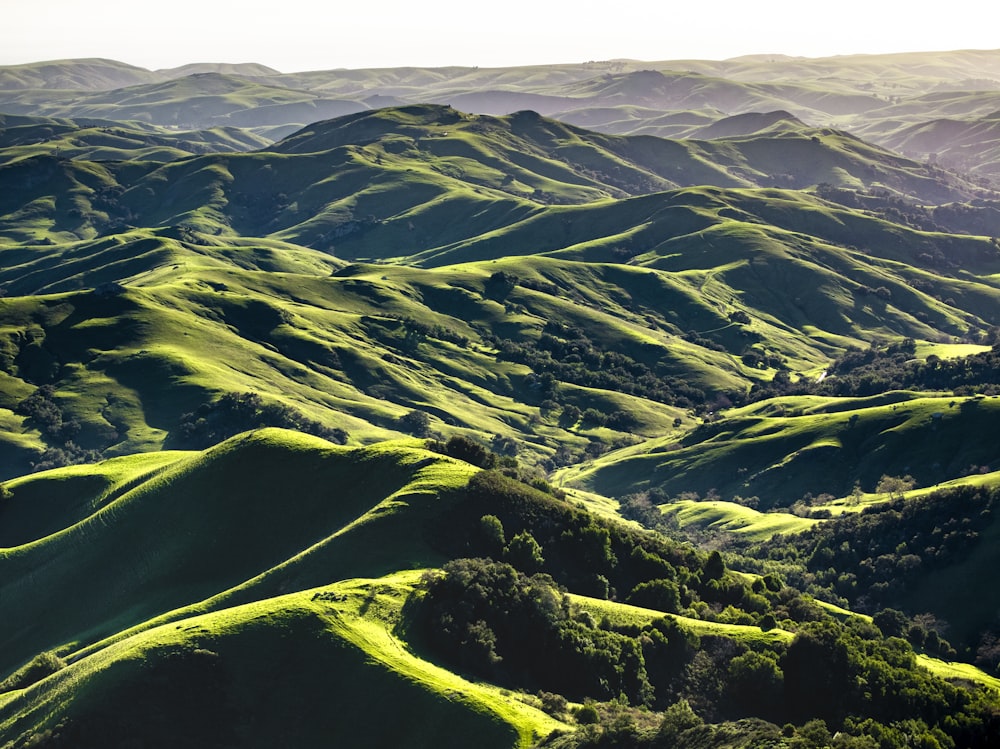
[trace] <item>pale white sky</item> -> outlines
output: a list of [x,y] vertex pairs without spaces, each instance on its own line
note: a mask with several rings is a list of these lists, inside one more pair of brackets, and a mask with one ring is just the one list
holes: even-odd
[[463,65],[488,67],[628,58],[653,61],[690,58],[719,59],[747,54],[774,53],[814,57],[843,54],[964,49],[1000,49],[1000,4],[992,0],[954,0],[931,3],[926,0],[835,0],[823,3],[806,0],[657,0],[653,2],[616,1],[474,0],[326,0],[319,2],[300,0],[176,0],[148,3],[133,0],[0,0],[0,65],[79,57],[105,57],[152,69],[198,62],[259,62],[285,72],[338,68]]

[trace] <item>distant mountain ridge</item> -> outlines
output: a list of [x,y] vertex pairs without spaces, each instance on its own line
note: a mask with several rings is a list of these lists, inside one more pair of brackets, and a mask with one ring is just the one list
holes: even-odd
[[[525,109],[610,133],[705,137],[696,129],[728,116],[782,110],[814,127],[838,127],[892,149],[907,138],[900,131],[942,118],[983,118],[1000,108],[1000,51],[957,51],[820,58],[796,58],[762,55],[723,61],[694,60],[651,62],[620,60],[579,64],[530,66],[514,68],[400,68],[316,71],[283,74],[258,64],[200,63],[155,72],[108,60],[57,61],[0,68],[0,112],[71,118],[136,119],[159,125],[193,127],[239,126],[275,140],[316,120],[388,105],[429,103],[448,104],[465,111],[502,115]],[[940,164],[990,179],[1000,176],[989,145],[967,140],[952,144],[945,134],[935,149],[907,148],[908,155],[925,160],[934,154]],[[703,120],[693,128],[678,128],[675,114],[694,111]],[[160,97],[158,106],[143,97],[145,91]],[[170,93],[141,87],[167,85]],[[229,77],[222,91],[218,76]]]

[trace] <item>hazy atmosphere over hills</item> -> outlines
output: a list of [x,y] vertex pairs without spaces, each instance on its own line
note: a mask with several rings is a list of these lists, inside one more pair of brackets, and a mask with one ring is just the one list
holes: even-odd
[[99,56],[0,66],[0,603],[0,747],[248,746],[745,747],[994,747],[1000,740],[1000,594],[991,580],[1000,556],[1000,248],[1000,51],[967,50],[817,57],[757,54],[721,60],[605,61],[523,66],[355,67],[292,73],[254,62],[139,67]]

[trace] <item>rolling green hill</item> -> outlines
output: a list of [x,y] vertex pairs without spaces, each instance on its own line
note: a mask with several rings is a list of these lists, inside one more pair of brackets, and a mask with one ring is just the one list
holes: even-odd
[[[405,544],[383,549],[352,545],[350,538],[369,536],[364,520],[385,526],[394,507],[434,513],[433,493],[468,478],[468,473],[415,448],[386,446],[353,451],[292,433],[264,432],[250,438],[227,443],[205,454],[181,455],[164,467],[148,472],[140,461],[131,472],[105,488],[88,481],[85,512],[61,513],[61,524],[48,517],[47,536],[12,538],[16,543],[2,553],[4,599],[17,607],[24,619],[8,619],[2,636],[5,672],[30,658],[31,654],[75,643],[76,649],[157,616],[243,586],[278,589],[320,572],[316,583],[397,569],[402,560],[424,567],[435,558],[431,552],[410,550]],[[18,526],[21,514],[39,514],[40,508],[20,505],[49,500],[45,482],[73,479],[60,476],[49,479],[44,473],[23,483],[12,481],[10,506],[3,509]],[[55,601],[36,595],[39,589],[58,591],[59,614],[50,613]],[[288,471],[300,478],[297,485],[289,483]],[[36,622],[26,632],[18,621]],[[420,548],[418,533],[412,544]]]
[[586,488],[604,494],[617,495],[656,486],[673,496],[689,490],[705,495],[713,490],[723,499],[754,496],[761,498],[761,507],[788,506],[806,494],[847,497],[857,480],[863,491],[873,493],[881,475],[912,475],[922,487],[949,481],[997,460],[993,450],[981,440],[1000,405],[994,398],[925,398],[912,393],[898,393],[858,400],[811,397],[777,399],[728,412],[723,418],[694,430],[679,440],[662,440],[627,448],[620,455],[608,454],[578,477]]
[[[403,430],[399,418],[420,410],[442,434],[469,432],[501,440],[544,467],[580,459],[584,451],[656,436],[719,403],[741,403],[750,388],[783,369],[813,377],[846,347],[893,335],[927,340],[984,335],[997,323],[997,247],[985,238],[922,231],[788,189],[741,188],[757,161],[762,176],[775,167],[769,154],[803,148],[801,183],[847,168],[822,164],[826,153],[912,192],[955,197],[962,186],[832,131],[816,137],[785,130],[717,142],[604,137],[525,112],[497,119],[427,105],[361,113],[311,126],[262,152],[179,158],[170,162],[64,160],[41,154],[0,166],[0,178],[17,187],[0,197],[4,302],[4,449],[7,475],[100,453],[107,456],[180,445],[183,417],[227,394],[251,392],[362,443]],[[669,189],[676,180],[729,182],[734,186]],[[42,385],[55,388],[50,396],[27,400]],[[344,265],[356,258],[394,263]],[[790,297],[788,287],[811,291]]]
[[179,132],[131,123],[126,125],[110,121],[77,122],[69,120],[11,115],[1,115],[0,120],[0,146],[5,163],[40,155],[51,155],[66,159],[77,159],[89,161],[168,161],[197,154],[254,150],[266,146],[269,142],[244,130],[233,128]]
[[[514,68],[403,68],[319,71],[283,74],[259,65],[202,64],[152,72],[107,60],[58,61],[0,68],[0,111],[75,118],[95,116],[172,125],[180,120],[202,127],[234,125],[281,137],[292,123],[303,124],[337,114],[389,105],[434,102],[480,113],[502,115],[526,109],[610,133],[698,137],[697,129],[729,117],[784,109],[813,127],[836,126],[888,147],[907,138],[904,134],[947,118],[983,118],[995,111],[1000,67],[997,51],[965,51],[884,55],[858,55],[816,59],[763,55],[724,61],[689,60],[648,62],[623,60]],[[936,148],[911,152],[922,158],[931,153],[948,154],[947,165],[993,179],[997,170],[970,157],[979,147],[965,148],[960,133]]]
[[[559,645],[567,669],[581,653],[598,669],[606,647],[638,648],[639,677],[663,690],[656,705],[669,705],[673,694],[709,697],[698,684],[722,674],[698,659],[697,652],[752,660],[755,648],[796,684],[796,659],[809,648],[784,628],[806,630],[822,609],[770,576],[765,583],[727,570],[719,557],[602,519],[519,482],[428,450],[416,440],[349,449],[290,431],[270,429],[241,435],[206,451],[125,457],[88,467],[63,468],[8,482],[9,495],[0,508],[9,546],[0,552],[0,594],[18,614],[0,623],[6,679],[0,683],[0,737],[6,745],[67,746],[141,740],[156,747],[188,742],[271,746],[276,739],[311,742],[332,737],[355,745],[388,746],[405,731],[411,744],[465,745],[471,735],[493,747],[532,746],[553,732],[571,731],[585,719],[513,672],[483,682],[472,662],[460,668],[422,633],[426,603],[441,575],[422,570],[463,554],[497,554],[521,566],[536,564],[574,591],[604,585],[604,595],[566,597],[560,626],[592,640],[595,651]],[[918,664],[912,653],[893,665],[885,704],[911,711],[898,698],[901,683],[920,683],[925,701],[951,694],[970,718],[988,705],[931,676],[930,669],[992,685],[990,678],[969,666],[948,667],[928,657]],[[553,577],[528,578],[511,566],[479,559],[444,565],[445,576],[460,570],[508,570],[526,585],[553,586]],[[714,719],[731,719],[761,708],[728,689],[715,707],[701,707]],[[824,626],[857,647],[857,636],[828,616]],[[680,573],[673,602],[650,593]],[[530,538],[545,556],[523,557],[516,539]],[[609,583],[617,588],[633,605],[605,600]],[[782,628],[760,624],[762,610],[782,618]],[[863,668],[872,669],[889,651],[877,651]],[[534,607],[552,594],[535,587]],[[544,621],[523,623],[544,637]],[[487,552],[498,540],[512,539],[502,551]],[[388,703],[395,704],[393,722],[382,719]],[[351,721],[329,705],[351,710]]]
[[[397,575],[392,579],[340,583],[327,588],[282,596],[205,615],[189,617],[133,636],[108,647],[9,699],[0,709],[0,735],[7,739],[45,736],[48,746],[67,746],[98,741],[113,743],[142,740],[152,746],[175,746],[179,743],[231,743],[243,746],[273,746],[275,741],[383,746],[404,742],[416,746],[466,746],[470,740],[497,747],[525,746],[564,726],[529,703],[487,685],[469,682],[411,654],[392,633],[390,622],[369,615],[373,602],[383,618],[399,618],[398,606],[412,584],[412,576]],[[390,708],[394,720],[383,719]]]
[[996,538],[1000,313],[1000,196],[991,188],[991,77],[1000,73],[996,52],[914,56],[588,64],[514,69],[404,69],[281,74],[260,66],[204,64],[151,72],[100,60],[0,69],[0,587],[0,747],[324,744],[531,747],[990,747],[1000,733],[997,705]]

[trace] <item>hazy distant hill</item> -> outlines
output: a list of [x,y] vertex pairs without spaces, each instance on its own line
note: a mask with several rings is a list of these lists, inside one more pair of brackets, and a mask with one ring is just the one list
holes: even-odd
[[[836,126],[890,147],[907,139],[900,131],[944,118],[982,118],[1000,109],[995,100],[1000,86],[1000,51],[962,51],[806,59],[764,55],[724,61],[613,61],[514,68],[405,68],[319,71],[283,74],[256,64],[227,65],[206,63],[155,72],[103,60],[65,61],[0,68],[0,111],[74,118],[136,119],[163,125],[213,126],[226,125],[254,128],[274,139],[288,134],[289,130],[263,130],[304,124],[354,111],[396,104],[435,102],[478,113],[503,114],[529,109],[579,125],[618,134],[651,134],[670,137],[691,136],[694,131],[675,127],[678,113],[695,113],[702,125],[732,115],[784,110],[813,127]],[[949,140],[944,134],[936,149],[910,151],[917,156],[950,152],[949,166],[991,178],[996,176],[989,157],[984,167],[976,144]],[[154,87],[169,82],[167,91]]]

